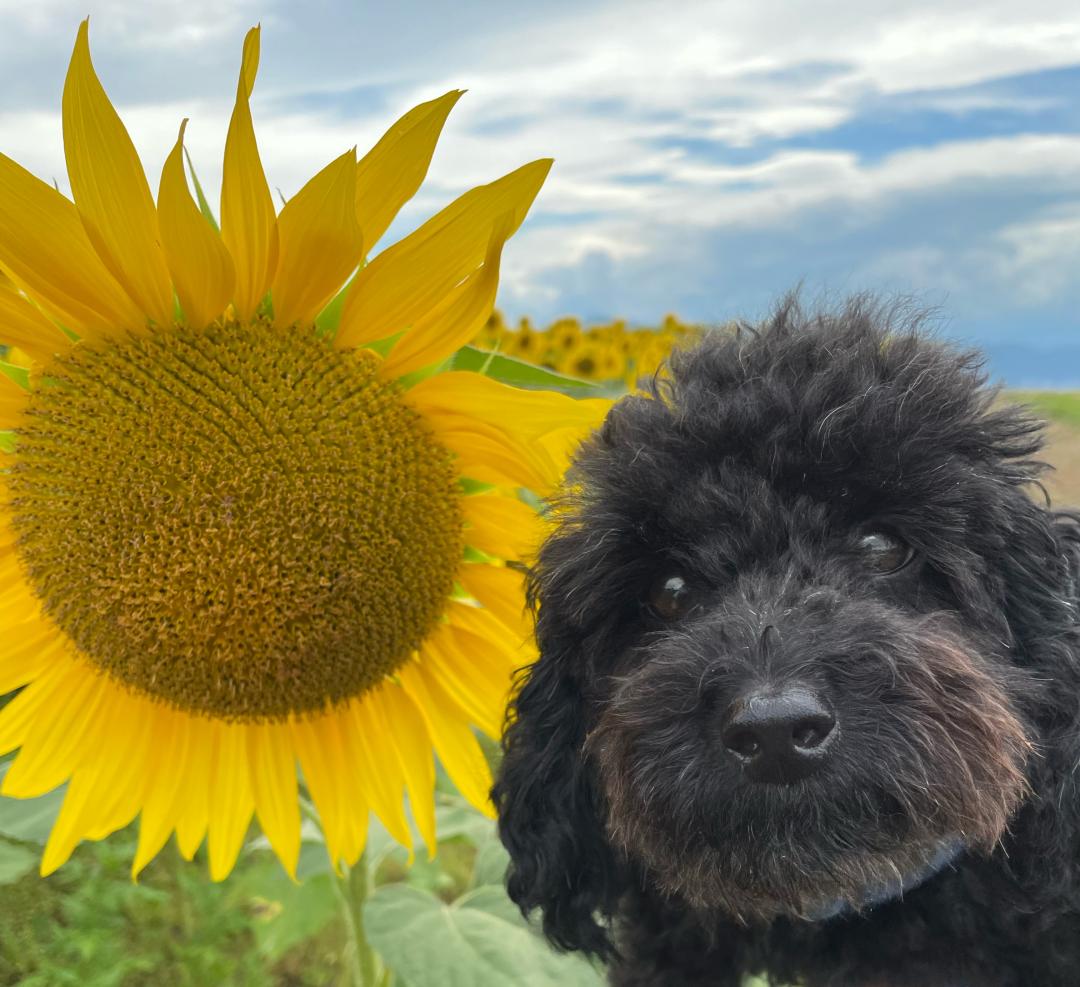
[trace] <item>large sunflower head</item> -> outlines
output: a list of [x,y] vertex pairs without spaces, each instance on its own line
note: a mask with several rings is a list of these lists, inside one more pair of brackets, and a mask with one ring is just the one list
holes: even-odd
[[443,368],[491,316],[503,244],[520,225],[550,166],[540,160],[462,196],[402,241],[364,260],[423,178],[456,91],[412,109],[361,159],[349,150],[317,174],[277,214],[261,164],[249,108],[258,62],[259,30],[248,33],[225,150],[219,227],[191,195],[184,169],[183,128],[163,170],[155,202],[131,140],[94,73],[85,22],[79,31],[63,95],[64,141],[73,202],[0,154],[0,342],[29,354],[30,367],[0,364],[0,630],[0,695],[21,690],[0,712],[0,752],[20,751],[4,777],[3,794],[28,798],[68,784],[42,863],[43,873],[59,867],[82,838],[98,839],[140,817],[136,872],[175,834],[189,857],[206,838],[213,877],[229,873],[254,815],[290,872],[300,844],[298,769],[319,813],[332,858],[352,863],[363,848],[370,809],[402,843],[412,844],[404,795],[423,840],[434,846],[433,749],[466,798],[486,808],[489,777],[473,728],[497,736],[513,669],[528,659],[519,574],[505,563],[522,557],[537,537],[539,519],[520,491],[543,493],[557,477],[567,432],[596,422],[603,404],[513,388],[476,373]]

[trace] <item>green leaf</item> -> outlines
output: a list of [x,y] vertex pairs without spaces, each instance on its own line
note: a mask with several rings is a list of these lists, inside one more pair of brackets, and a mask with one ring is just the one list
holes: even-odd
[[0,371],[24,388],[29,388],[29,374],[28,370],[5,361],[0,361]]
[[10,453],[15,450],[17,440],[14,432],[8,431],[0,431],[0,452]]
[[472,881],[474,887],[489,885],[501,887],[505,879],[510,861],[509,855],[502,843],[497,839],[493,838],[480,846],[475,860]]
[[266,854],[236,881],[253,903],[252,927],[260,953],[272,962],[276,962],[294,947],[316,936],[340,914],[333,884],[336,879],[329,869],[324,846],[312,843],[302,845],[298,882],[292,881],[272,854]]
[[34,869],[38,861],[38,854],[27,847],[5,841],[0,839],[0,885],[11,884]]
[[184,153],[192,183],[194,187],[199,207],[202,214],[212,226],[215,230],[219,230],[219,225],[207,200],[196,174],[191,157],[185,146]]
[[603,396],[603,389],[590,382],[567,376],[503,355],[482,350],[472,346],[465,346],[451,358],[450,369],[473,371],[482,373],[504,383],[526,388],[539,389],[552,389],[580,396]]
[[436,810],[437,835],[440,842],[459,837],[463,837],[476,846],[493,838],[495,824],[459,796],[439,794]]
[[480,888],[449,906],[427,892],[403,885],[392,885],[379,889],[365,907],[364,918],[369,940],[395,974],[412,987],[599,987],[602,983],[599,973],[580,957],[555,953],[508,909],[505,895],[501,889]]
[[[65,788],[61,787],[41,797],[29,799],[21,799],[0,797],[0,836],[24,842],[44,845],[63,800]],[[0,764],[0,780],[1,782],[10,764]]]

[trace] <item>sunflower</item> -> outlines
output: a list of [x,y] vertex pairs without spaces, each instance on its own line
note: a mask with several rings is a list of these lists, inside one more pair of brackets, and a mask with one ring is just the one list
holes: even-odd
[[557,476],[568,433],[596,422],[603,407],[549,392],[517,390],[480,374],[440,369],[491,315],[503,244],[522,222],[550,167],[543,159],[466,194],[367,264],[366,254],[421,183],[457,91],[412,109],[359,162],[351,149],[318,173],[276,214],[256,144],[249,105],[259,57],[259,29],[248,33],[224,155],[219,229],[191,195],[184,169],[183,128],[163,168],[156,206],[132,141],[93,71],[85,21],[79,30],[63,93],[64,143],[73,201],[0,155],[0,342],[29,355],[30,369],[0,363],[0,430],[6,430],[0,492],[0,694],[18,692],[0,712],[0,753],[19,751],[4,778],[3,795],[29,798],[68,784],[41,863],[44,875],[59,867],[82,839],[99,839],[139,818],[136,875],[173,834],[188,859],[206,840],[212,877],[228,875],[255,817],[288,871],[295,872],[300,846],[300,777],[318,812],[332,860],[353,863],[363,850],[370,809],[402,844],[413,845],[405,799],[424,843],[435,847],[434,753],[467,799],[487,809],[488,770],[473,728],[497,736],[513,669],[528,659],[519,573],[505,561],[521,558],[539,534],[539,516],[518,496],[522,487],[543,493]]

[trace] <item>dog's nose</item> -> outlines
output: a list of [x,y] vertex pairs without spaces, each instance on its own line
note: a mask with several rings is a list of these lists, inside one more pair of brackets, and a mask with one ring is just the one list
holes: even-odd
[[741,763],[747,776],[755,781],[779,784],[789,784],[806,777],[818,769],[827,761],[837,725],[835,716],[814,693],[801,686],[790,686],[776,691],[756,692],[742,698],[730,707],[721,734],[722,743]]

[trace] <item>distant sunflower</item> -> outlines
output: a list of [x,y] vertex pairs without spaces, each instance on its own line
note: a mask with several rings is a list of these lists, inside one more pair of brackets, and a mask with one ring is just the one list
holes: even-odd
[[[595,421],[603,406],[552,393],[518,390],[472,372],[430,372],[482,329],[492,310],[503,243],[521,224],[550,167],[545,159],[471,191],[365,266],[362,260],[421,182],[457,91],[410,110],[359,163],[352,149],[317,174],[276,214],[257,150],[249,107],[260,52],[257,28],[248,33],[224,158],[220,233],[191,197],[183,170],[183,129],[163,169],[156,207],[132,142],[93,71],[85,22],[77,39],[63,95],[64,143],[74,202],[0,155],[0,341],[30,355],[29,373],[8,364],[0,375],[0,427],[15,437],[0,473],[0,695],[22,689],[0,712],[0,753],[20,749],[4,779],[3,794],[31,798],[67,782],[66,796],[42,858],[43,874],[58,868],[81,839],[99,839],[140,817],[136,874],[175,832],[188,858],[206,838],[212,877],[230,873],[254,815],[289,872],[295,871],[300,845],[298,766],[319,813],[332,859],[354,862],[364,847],[369,808],[404,844],[411,844],[404,797],[426,844],[435,844],[433,748],[466,798],[486,808],[489,773],[470,724],[497,735],[513,668],[527,659],[519,575],[503,562],[520,557],[537,535],[538,515],[516,496],[522,486],[544,493],[574,430]],[[335,333],[316,319],[350,278]]]

